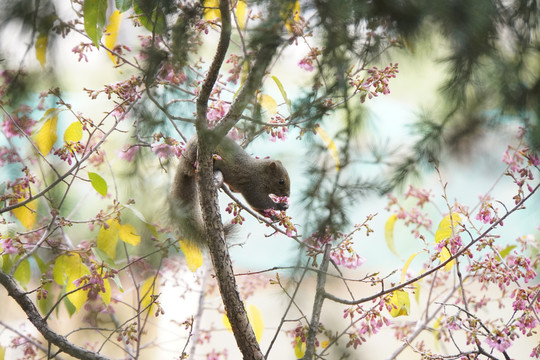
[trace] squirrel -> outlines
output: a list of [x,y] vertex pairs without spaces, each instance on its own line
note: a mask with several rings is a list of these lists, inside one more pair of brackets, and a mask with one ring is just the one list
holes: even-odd
[[[285,203],[275,202],[268,195],[273,194],[280,197],[290,197],[290,180],[287,171],[280,161],[268,159],[259,159],[251,157],[245,150],[229,137],[225,136],[217,146],[216,153],[219,157],[214,160],[214,175],[218,188],[224,181],[232,191],[241,193],[250,206],[261,215],[268,217],[269,215],[265,213],[266,209],[286,210],[289,206]],[[205,244],[204,228],[198,193],[196,177],[197,137],[193,136],[187,143],[181,157],[174,180],[172,192],[172,216],[174,220],[179,222],[178,230],[182,238],[188,239],[198,245]],[[225,226],[226,234],[231,232],[231,226]]]

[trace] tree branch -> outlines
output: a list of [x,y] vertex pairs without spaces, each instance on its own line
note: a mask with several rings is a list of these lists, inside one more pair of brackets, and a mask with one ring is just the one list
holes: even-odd
[[208,100],[216,81],[229,44],[231,28],[229,6],[228,0],[220,0],[220,9],[222,21],[222,30],[215,56],[201,89],[197,102],[197,113],[196,128],[198,136],[197,171],[197,179],[200,203],[205,229],[208,247],[224,307],[232,328],[237,345],[243,355],[243,359],[264,360],[253,330],[249,322],[245,308],[238,292],[230,257],[225,240],[216,187],[214,183],[213,166],[213,154],[215,146],[215,139],[207,135],[213,134],[208,130],[207,119],[207,112]]
[[254,97],[257,90],[261,87],[263,78],[279,46],[282,42],[281,35],[283,27],[283,22],[279,13],[281,6],[284,6],[281,1],[274,6],[270,7],[267,21],[259,27],[259,31],[264,31],[264,41],[258,50],[253,67],[250,70],[244,84],[233,101],[229,110],[215,128],[216,134],[219,137],[225,136],[238,121],[248,104]]
[[63,352],[78,359],[85,360],[107,360],[107,358],[102,356],[101,355],[78,346],[68,341],[65,337],[58,334],[50,328],[45,319],[42,317],[34,304],[28,296],[19,286],[12,277],[0,270],[0,283],[5,287],[8,292],[8,295],[15,300],[26,314],[28,318],[45,339],[59,348]]
[[329,243],[325,245],[323,257],[317,279],[316,291],[313,308],[311,321],[310,322],[308,334],[306,342],[306,351],[303,360],[310,360],[313,358],[315,351],[316,336],[319,328],[319,324],[322,307],[325,297],[326,291],[325,293],[326,274],[330,260],[330,256],[331,244]]
[[356,305],[370,301],[403,288],[416,282],[430,275],[446,266],[446,265],[465,253],[467,250],[479,241],[484,238],[500,224],[506,220],[512,213],[519,209],[523,208],[524,203],[530,199],[540,187],[540,183],[535,186],[530,193],[526,196],[503,216],[496,221],[480,235],[474,239],[450,257],[445,261],[434,267],[415,277],[395,286],[379,292],[373,295],[356,300],[352,300],[342,299],[328,293],[325,294],[325,297],[336,302],[348,305]]
[[[17,208],[26,205],[30,202],[39,198],[46,194],[67,177],[72,174],[75,170],[82,166],[83,163],[94,154],[97,149],[103,144],[110,134],[111,135],[117,129],[117,125],[124,119],[135,104],[133,103],[129,105],[129,106],[119,119],[115,120],[114,125],[110,128],[108,132],[104,134],[102,138],[93,146],[91,150],[82,157],[80,161],[77,162],[69,169],[63,174],[56,179],[48,186],[44,189],[38,193],[22,201],[15,204],[6,206],[0,209],[0,214]],[[107,116],[108,116],[113,112],[111,111]],[[89,144],[90,138],[88,142]]]
[[231,33],[231,23],[229,7],[229,0],[220,0],[219,8],[221,15],[221,31],[215,55],[201,88],[196,102],[197,118],[196,122],[199,139],[201,136],[201,130],[207,130],[207,120],[206,118],[209,98],[219,75],[219,72],[224,60],[230,43]]

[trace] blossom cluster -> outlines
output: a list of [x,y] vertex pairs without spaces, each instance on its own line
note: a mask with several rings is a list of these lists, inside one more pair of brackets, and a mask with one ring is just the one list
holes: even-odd
[[502,160],[508,167],[507,175],[510,176],[518,187],[518,191],[514,198],[515,205],[522,201],[527,194],[525,190],[526,188],[529,193],[534,191],[531,183],[534,179],[533,169],[535,168],[539,171],[540,159],[537,153],[527,146],[515,147],[509,145],[503,155]]
[[365,102],[366,98],[372,99],[380,94],[387,95],[390,93],[389,80],[396,77],[399,72],[398,67],[398,63],[390,63],[390,65],[381,70],[375,66],[372,68],[366,70],[369,76],[367,78],[361,75],[349,75],[349,83],[354,89],[355,93],[360,93],[360,98],[362,103]]
[[242,209],[236,202],[232,202],[230,203],[229,203],[225,210],[228,213],[233,215],[234,217],[231,221],[232,224],[237,224],[242,225],[245,220],[245,219],[240,213]]
[[270,135],[270,141],[275,142],[277,139],[282,140],[286,140],[287,138],[288,129],[285,125],[287,121],[282,117],[278,115],[274,115],[270,121],[270,125],[265,127],[266,133]]
[[413,198],[417,199],[417,206],[407,209],[401,205],[398,199],[395,195],[389,194],[387,195],[388,203],[385,209],[388,211],[393,211],[398,219],[403,220],[405,226],[409,228],[411,233],[417,238],[423,238],[421,230],[430,230],[432,225],[432,220],[427,212],[422,212],[423,206],[431,201],[430,198],[430,191],[422,189],[418,189],[410,185],[405,198]]
[[28,136],[32,134],[33,127],[37,122],[30,116],[33,110],[27,105],[22,104],[9,115],[4,114],[2,125],[2,133],[9,139],[15,137],[23,137],[24,135]]
[[[306,247],[306,252],[308,256],[315,257],[322,252],[325,245],[331,243],[335,244],[330,250],[330,258],[336,265],[340,265],[350,269],[356,269],[362,265],[365,261],[353,248],[354,243],[352,239],[352,234],[362,228],[362,226],[357,225],[351,234],[345,234],[339,233],[335,234],[331,234],[328,229],[323,233],[315,233],[303,240]],[[370,230],[369,228],[368,228],[368,235]]]
[[367,341],[367,337],[378,333],[383,327],[391,325],[390,321],[382,314],[382,310],[389,307],[385,299],[380,299],[374,306],[366,310],[361,306],[355,306],[344,310],[343,317],[346,318],[354,319],[354,325],[348,333],[349,338],[346,347],[352,347],[355,349]]
[[287,215],[285,211],[280,210],[276,210],[272,208],[265,210],[265,216],[270,218],[280,226],[283,227],[287,236],[291,237],[297,234],[297,230],[293,222],[291,217]]
[[160,158],[166,159],[172,156],[179,158],[183,152],[184,143],[176,140],[171,137],[163,135],[162,133],[156,133],[153,137],[153,142],[150,146],[152,152]]

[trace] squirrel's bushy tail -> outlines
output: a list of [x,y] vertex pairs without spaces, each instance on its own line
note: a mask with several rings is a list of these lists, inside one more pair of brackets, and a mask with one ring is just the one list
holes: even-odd
[[[169,208],[170,218],[175,228],[180,239],[189,240],[203,248],[207,243],[202,215],[199,202],[195,167],[197,147],[196,142],[192,139],[188,143],[183,151],[174,181]],[[225,237],[229,237],[234,231],[235,226],[232,223],[224,226]],[[218,183],[222,184],[222,176],[219,171],[219,177],[215,176]]]

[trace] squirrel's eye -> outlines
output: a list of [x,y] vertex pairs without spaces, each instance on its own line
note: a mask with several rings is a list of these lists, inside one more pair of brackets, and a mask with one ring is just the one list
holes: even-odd
[[279,182],[280,185],[284,185],[285,184],[285,180],[284,179],[280,179]]

